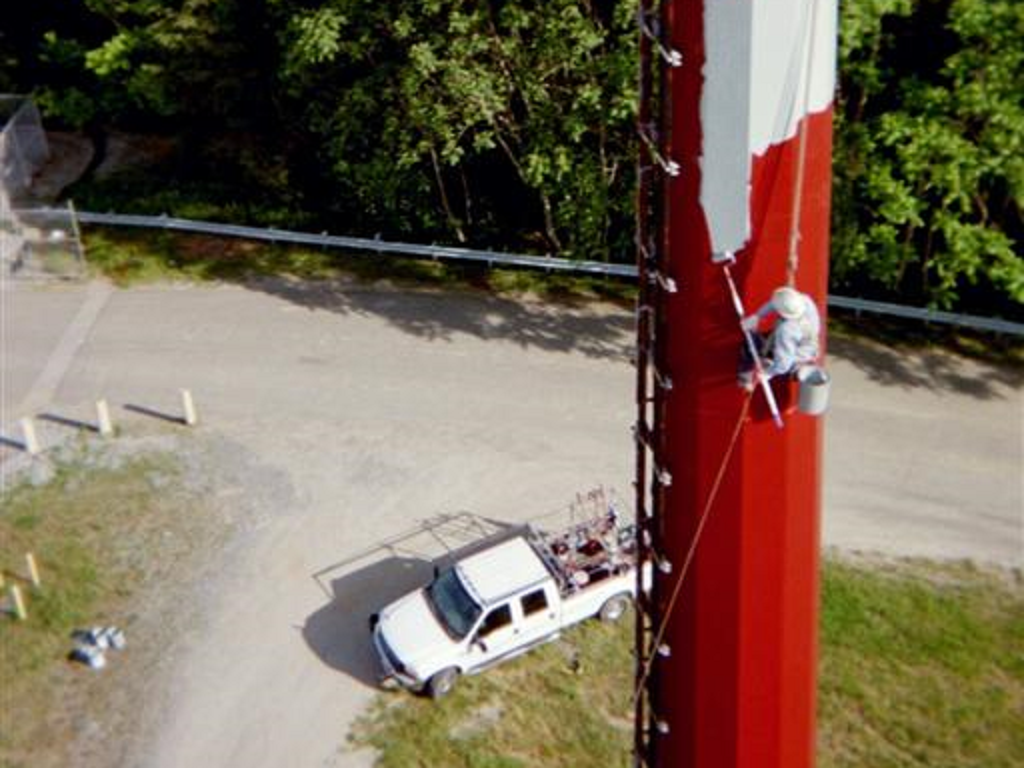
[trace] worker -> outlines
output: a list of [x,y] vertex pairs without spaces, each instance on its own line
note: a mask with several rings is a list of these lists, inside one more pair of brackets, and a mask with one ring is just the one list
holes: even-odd
[[[814,301],[810,296],[790,287],[781,287],[774,291],[771,299],[755,313],[743,318],[742,327],[751,337],[760,359],[761,369],[766,380],[776,376],[793,374],[801,366],[816,361],[819,355],[821,326],[819,313]],[[750,392],[755,385],[755,366],[746,343],[744,343],[741,358],[739,384]],[[772,330],[765,335],[759,331],[762,320],[774,314],[778,318]]]

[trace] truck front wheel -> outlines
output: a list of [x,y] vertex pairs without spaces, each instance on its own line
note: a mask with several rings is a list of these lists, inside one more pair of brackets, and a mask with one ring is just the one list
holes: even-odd
[[602,606],[598,614],[601,621],[608,623],[614,622],[619,620],[627,610],[629,603],[629,598],[625,595],[616,595],[608,599]]
[[450,667],[441,670],[433,675],[428,682],[426,688],[426,692],[432,699],[436,700],[445,696],[453,689],[460,674],[458,668]]

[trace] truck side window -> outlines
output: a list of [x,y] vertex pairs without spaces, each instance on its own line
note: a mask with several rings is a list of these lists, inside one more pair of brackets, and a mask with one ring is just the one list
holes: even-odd
[[491,611],[483,621],[481,625],[477,636],[481,638],[485,637],[495,631],[512,623],[512,619],[511,608],[509,604],[505,604]]
[[528,616],[543,610],[547,607],[548,603],[544,589],[542,588],[526,595],[521,598],[521,603],[524,616]]

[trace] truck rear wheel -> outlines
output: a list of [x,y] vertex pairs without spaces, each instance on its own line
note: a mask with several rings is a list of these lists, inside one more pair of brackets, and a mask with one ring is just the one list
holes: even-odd
[[598,614],[601,621],[608,623],[618,621],[625,613],[629,605],[629,597],[623,593],[609,598],[602,606]]
[[449,667],[441,670],[433,675],[428,682],[426,688],[426,692],[432,699],[436,700],[441,698],[448,694],[454,687],[458,678],[460,673],[458,669],[453,667]]

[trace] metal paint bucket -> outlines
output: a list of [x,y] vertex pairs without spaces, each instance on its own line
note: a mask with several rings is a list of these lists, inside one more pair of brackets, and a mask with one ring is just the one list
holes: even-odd
[[818,366],[807,366],[799,370],[797,376],[799,383],[799,393],[798,408],[801,413],[816,416],[823,414],[828,408],[830,385],[830,377],[826,370]]

